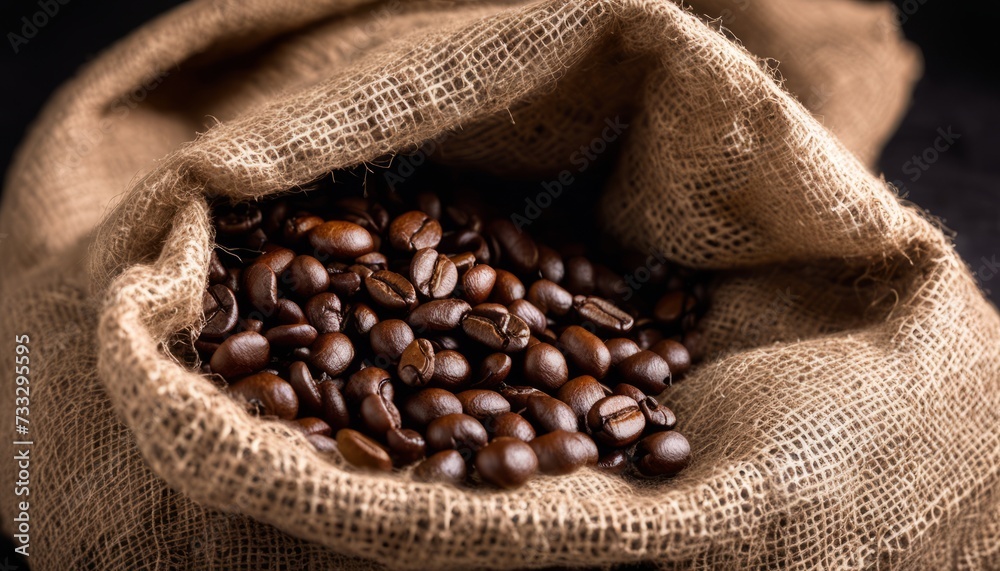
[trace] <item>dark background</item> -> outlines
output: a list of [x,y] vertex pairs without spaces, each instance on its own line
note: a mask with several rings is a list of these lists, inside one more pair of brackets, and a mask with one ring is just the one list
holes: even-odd
[[[955,244],[995,302],[1000,300],[1000,79],[997,62],[996,34],[989,27],[1000,20],[1000,4],[991,2],[956,2],[952,0],[894,0],[901,11],[904,34],[924,51],[926,73],[916,89],[909,112],[884,152],[879,165],[887,180],[894,181],[904,196],[940,218],[943,224],[954,233]],[[101,50],[147,20],[181,2],[174,0],[49,0],[59,4],[59,12],[15,53],[7,36],[8,32],[21,33],[21,18],[39,11],[38,0],[5,0],[0,10],[4,40],[0,48],[0,68],[4,82],[0,121],[0,171],[6,173],[14,149],[51,93],[83,64],[96,56]],[[949,131],[959,136],[945,152],[930,153],[940,130]],[[0,558],[13,551],[9,541],[0,537]],[[916,163],[912,157],[925,154],[936,160]],[[25,569],[24,562],[11,555],[9,563]],[[0,569],[8,562],[0,559]]]

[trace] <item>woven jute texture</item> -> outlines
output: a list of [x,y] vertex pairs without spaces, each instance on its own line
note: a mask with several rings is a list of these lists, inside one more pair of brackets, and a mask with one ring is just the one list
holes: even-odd
[[[904,109],[919,63],[882,4],[841,0],[713,0],[682,7],[664,0],[481,2],[246,1],[192,2],[149,24],[99,57],[55,96],[28,135],[7,178],[0,221],[4,336],[31,335],[31,560],[34,569],[505,568],[647,564],[667,569],[814,568],[1000,569],[1000,320],[941,231],[867,169]],[[252,199],[308,184],[329,172],[433,143],[432,160],[493,173],[549,179],[615,119],[627,124],[599,207],[605,234],[639,250],[659,252],[678,263],[716,272],[712,306],[704,321],[708,359],[665,395],[693,446],[693,465],[674,480],[636,482],[587,470],[565,477],[539,477],[517,491],[470,490],[361,473],[320,457],[298,433],[247,414],[184,359],[198,328],[212,242],[206,194]],[[11,534],[17,499],[7,486],[0,493],[4,531]],[[13,367],[6,367],[0,391],[14,395]],[[14,482],[14,462],[0,462],[0,480]],[[13,406],[3,406],[0,426],[13,427]],[[0,455],[12,457],[11,438],[3,438]]]

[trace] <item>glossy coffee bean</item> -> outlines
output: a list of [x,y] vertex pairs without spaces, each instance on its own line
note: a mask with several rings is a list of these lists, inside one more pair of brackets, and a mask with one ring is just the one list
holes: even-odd
[[524,321],[512,314],[503,305],[486,303],[475,306],[465,316],[462,321],[462,328],[469,337],[495,351],[502,351],[510,353],[522,350],[526,347],[530,333]]
[[411,309],[417,305],[416,291],[411,283],[400,274],[386,270],[380,270],[365,278],[364,283],[369,294],[376,303],[386,308],[399,311]]
[[537,396],[547,396],[545,393],[533,387],[527,386],[502,385],[497,391],[509,402],[513,411],[520,411],[526,409],[530,399]]
[[318,336],[310,346],[310,364],[317,369],[326,373],[332,377],[338,376],[349,367],[354,357],[354,348],[349,338],[341,333],[327,333]]
[[492,353],[482,360],[472,381],[471,386],[476,388],[491,389],[497,387],[506,380],[512,368],[513,363],[511,357],[504,353]]
[[528,326],[531,333],[536,336],[541,334],[547,329],[547,322],[544,313],[529,301],[522,299],[518,299],[508,305],[508,310],[513,314],[521,318]]
[[461,278],[461,289],[463,297],[472,305],[476,305],[484,303],[489,297],[495,284],[496,276],[496,271],[489,265],[482,264],[474,267],[467,271]]
[[384,434],[390,430],[401,427],[401,417],[397,408],[391,400],[386,399],[380,394],[368,395],[361,403],[360,414],[362,421],[369,431],[375,434]]
[[574,307],[581,321],[592,323],[600,329],[613,332],[618,334],[625,333],[631,330],[634,324],[632,316],[616,306],[613,302],[596,296],[575,296],[574,301]]
[[538,459],[530,445],[518,439],[506,437],[501,437],[495,439],[476,454],[475,463],[476,470],[483,480],[500,488],[513,489],[521,486],[538,471]]
[[363,266],[373,271],[383,270],[388,268],[389,261],[385,255],[379,252],[371,252],[355,259],[355,264]]
[[691,363],[691,357],[687,348],[682,344],[676,341],[669,339],[664,339],[650,347],[650,351],[656,353],[667,362],[673,377],[678,377],[683,375],[690,369]]
[[324,265],[314,257],[306,255],[300,255],[293,259],[281,280],[282,287],[287,287],[296,295],[302,298],[308,298],[327,290],[330,284],[329,275]]
[[305,239],[309,232],[315,228],[323,224],[323,218],[306,213],[288,218],[283,225],[282,230],[282,235],[285,241],[289,243],[298,243]]
[[644,350],[622,361],[616,368],[623,381],[634,385],[648,395],[656,395],[661,393],[668,387],[671,380],[671,372],[667,363],[663,358],[649,350]]
[[321,401],[321,418],[330,425],[334,431],[348,427],[350,423],[350,414],[346,400],[335,382],[327,380],[317,384],[317,388]]
[[216,250],[213,249],[210,255],[208,274],[209,274],[209,283],[214,285],[222,283],[226,281],[228,277],[228,273],[226,268],[221,261]]
[[526,291],[524,284],[517,276],[510,272],[500,269],[496,269],[496,278],[491,294],[491,301],[504,305],[508,305],[525,297]]
[[504,259],[509,262],[516,272],[522,274],[528,274],[535,271],[538,265],[538,248],[534,241],[527,232],[523,232],[514,225],[510,220],[500,219],[490,224],[489,228],[491,236],[495,238],[500,246]]
[[427,297],[434,299],[441,299],[450,295],[458,283],[458,272],[455,264],[444,255],[431,248],[418,250],[411,261],[409,273],[410,278],[417,291]]
[[465,301],[458,299],[444,299],[424,303],[415,308],[407,317],[408,323],[415,329],[425,331],[450,331],[460,327],[462,317],[471,310],[471,306]]
[[319,414],[322,410],[322,396],[317,385],[306,364],[300,361],[295,361],[289,367],[288,381],[297,395],[300,405],[302,411],[311,414]]
[[556,316],[564,316],[569,312],[573,304],[573,295],[556,283],[548,280],[543,279],[533,282],[529,288],[525,298],[539,308],[543,313]]
[[412,252],[426,248],[436,248],[441,239],[442,230],[439,222],[421,211],[411,211],[401,215],[392,221],[388,229],[388,236],[390,244],[397,250],[405,252]]
[[339,298],[335,293],[324,292],[310,298],[305,305],[305,315],[308,322],[316,329],[319,334],[341,332],[344,320],[343,307]]
[[448,335],[440,335],[430,338],[430,340],[436,352],[445,350],[456,351],[461,349],[461,345],[456,337]]
[[573,409],[563,402],[547,395],[528,398],[525,415],[539,432],[544,433],[559,430],[573,432],[578,430],[578,421]]
[[308,436],[311,435],[320,435],[329,437],[332,433],[332,429],[326,422],[319,418],[315,417],[304,417],[293,420],[282,420],[281,422],[290,428],[297,430]]
[[294,390],[290,384],[276,375],[266,372],[260,372],[243,379],[229,386],[227,392],[256,406],[262,416],[276,416],[281,419],[290,420],[297,416],[299,408],[299,402]]
[[603,472],[611,474],[623,474],[627,469],[629,465],[629,455],[624,449],[617,449],[609,452],[600,457],[596,465],[597,469]]
[[440,220],[442,213],[442,205],[440,199],[436,194],[429,192],[422,192],[417,195],[416,199],[417,209],[423,212],[435,220]]
[[250,204],[240,204],[232,207],[228,212],[223,215],[218,217],[215,222],[216,226],[222,233],[231,235],[246,234],[259,226],[262,220],[262,212],[256,205]]
[[559,430],[537,437],[529,443],[538,458],[540,473],[554,475],[562,475],[571,473],[586,465],[596,464],[598,460],[598,448],[592,439],[583,433]]
[[415,462],[424,457],[426,450],[426,443],[422,435],[418,432],[411,429],[407,429],[393,428],[386,433],[386,442],[391,453],[397,458],[398,464],[406,465]]
[[436,388],[428,388],[420,391],[407,399],[403,405],[402,410],[408,421],[418,426],[423,427],[435,419],[447,415],[461,413],[463,409],[461,402],[454,394],[447,390]]
[[596,402],[609,395],[594,377],[587,375],[583,375],[570,380],[559,389],[557,395],[558,399],[570,406],[581,425],[585,422],[587,414]]
[[400,358],[397,371],[401,381],[410,386],[421,387],[430,382],[434,375],[435,367],[435,352],[429,340],[421,338],[411,342],[403,352]]
[[675,475],[689,465],[691,451],[689,441],[682,435],[673,431],[655,433],[640,440],[636,448],[634,462],[640,473],[649,477]]
[[294,251],[287,248],[274,246],[274,247],[266,249],[264,253],[255,260],[255,263],[261,263],[266,265],[271,268],[276,275],[280,275],[286,271],[296,256]]
[[565,266],[560,254],[548,246],[540,245],[538,247],[539,255],[538,268],[542,278],[558,284],[562,281],[565,275]]
[[203,314],[206,322],[201,332],[201,336],[207,339],[221,339],[235,328],[239,317],[237,302],[234,294],[227,286],[220,284],[216,284],[208,288],[203,298]]
[[343,260],[352,260],[374,251],[375,245],[371,235],[368,230],[354,223],[338,220],[334,220],[317,225],[308,231],[308,239],[311,246],[319,253]]
[[646,430],[651,432],[656,431],[670,430],[676,426],[676,417],[670,409],[659,403],[654,397],[648,397],[638,402],[640,410],[643,414],[646,421]]
[[447,449],[459,450],[464,455],[482,448],[488,440],[488,435],[482,424],[474,418],[468,415],[459,413],[446,415],[435,419],[428,424],[425,435],[429,450],[435,451]]
[[510,412],[510,404],[502,395],[495,391],[478,389],[473,389],[460,392],[455,395],[462,405],[462,411],[466,414],[482,421],[506,412]]
[[334,293],[345,298],[349,298],[354,295],[360,290],[362,283],[361,276],[350,270],[346,264],[338,263],[334,263],[327,266],[327,271],[330,281],[330,290]]
[[588,296],[595,290],[595,272],[592,263],[586,258],[582,256],[571,256],[565,260],[566,275],[562,285],[572,294]]
[[344,459],[354,466],[367,469],[387,472],[392,470],[392,463],[389,454],[380,444],[357,431],[345,428],[338,431],[336,437],[338,448]]
[[653,327],[640,328],[637,326],[638,331],[635,334],[635,341],[641,350],[647,350],[654,345],[664,339],[664,335],[662,331]]
[[516,438],[525,442],[529,442],[536,437],[536,432],[529,422],[522,416],[513,412],[505,412],[497,415],[486,420],[484,425],[489,433],[494,437],[511,437]]
[[463,386],[470,375],[471,371],[470,365],[464,356],[458,351],[444,349],[435,353],[434,364],[434,370],[431,382],[437,386],[448,389],[455,390]]
[[317,452],[324,454],[335,454],[340,457],[339,448],[335,439],[325,435],[319,434],[309,434],[306,437],[310,444],[315,448]]
[[471,252],[462,252],[464,253],[454,254],[447,257],[451,260],[455,266],[458,274],[461,277],[469,270],[476,265],[477,261],[475,255]]
[[308,347],[315,341],[318,336],[316,329],[308,324],[293,324],[289,325],[278,325],[267,330],[264,335],[272,347]]
[[636,401],[629,397],[618,395],[613,395],[604,398],[594,404],[587,416],[588,427],[595,440],[605,445],[618,448],[626,447],[639,439],[645,427],[645,419]]
[[395,395],[389,372],[377,367],[366,367],[350,376],[344,388],[344,395],[349,401],[358,405],[369,395],[380,395],[387,400],[393,400]]
[[308,324],[308,319],[301,307],[296,303],[290,299],[286,298],[282,298],[278,300],[274,317],[275,322],[280,325]]
[[582,373],[590,375],[598,379],[604,378],[610,367],[611,358],[609,350],[599,338],[582,327],[574,325],[565,329],[558,339],[558,346],[564,350],[568,358]]
[[243,289],[249,303],[266,317],[274,313],[278,298],[277,276],[269,267],[263,264],[252,264],[242,273]]
[[424,482],[438,482],[458,485],[465,480],[467,472],[467,465],[461,454],[454,450],[443,450],[432,455],[417,465],[413,472],[414,479]]
[[220,344],[211,357],[210,366],[212,371],[231,381],[241,376],[249,374],[264,368],[270,360],[270,347],[266,339],[260,334],[250,331],[233,334]]
[[625,359],[637,353],[641,350],[637,344],[633,340],[626,338],[612,338],[604,342],[609,351],[611,358],[611,367],[616,366]]
[[369,334],[370,345],[373,352],[377,355],[383,356],[393,362],[398,361],[404,351],[414,340],[414,333],[407,323],[398,319],[388,319],[374,325]]
[[527,349],[525,353],[524,370],[525,377],[531,385],[547,392],[555,392],[568,381],[568,367],[565,357],[556,347],[546,343],[539,343]]
[[344,330],[360,338],[368,337],[372,328],[379,322],[379,318],[373,309],[369,306],[363,303],[358,302],[353,305],[347,317]]
[[697,300],[692,296],[687,295],[684,291],[673,291],[665,294],[658,300],[654,308],[653,313],[656,320],[662,323],[673,323],[678,321],[684,314],[693,310]]

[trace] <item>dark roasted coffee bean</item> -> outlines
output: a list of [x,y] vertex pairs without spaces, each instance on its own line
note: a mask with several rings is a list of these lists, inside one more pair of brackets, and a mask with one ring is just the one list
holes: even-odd
[[458,398],[452,393],[443,389],[433,388],[427,388],[418,392],[405,401],[403,411],[408,420],[419,426],[425,426],[433,420],[445,415],[462,413],[462,405]]
[[388,236],[390,243],[395,249],[406,252],[411,252],[425,248],[435,248],[441,240],[442,230],[438,222],[421,211],[411,211],[401,215],[391,222],[388,231]]
[[646,429],[649,431],[655,431],[670,430],[676,426],[676,417],[670,409],[659,403],[654,397],[646,397],[645,399],[638,401],[640,409],[646,421]]
[[671,372],[667,363],[663,358],[649,350],[644,350],[622,361],[616,368],[623,381],[634,385],[648,395],[658,395],[666,389],[671,381]]
[[480,364],[475,377],[471,385],[477,388],[490,389],[497,387],[506,380],[512,368],[512,360],[509,355],[502,353],[492,353],[483,359]]
[[496,276],[495,270],[489,265],[483,264],[474,267],[469,270],[462,276],[461,283],[462,295],[470,304],[475,305],[484,303],[489,297],[495,284]]
[[332,434],[332,429],[326,422],[319,418],[315,417],[305,417],[292,420],[282,420],[281,422],[290,428],[300,431],[307,436],[312,435],[320,435],[328,437]]
[[619,449],[615,449],[600,457],[595,467],[604,472],[612,474],[623,474],[629,466],[629,455],[625,450]]
[[335,439],[321,434],[311,434],[306,436],[307,439],[318,452],[326,454],[335,453],[339,456],[339,448]]
[[598,379],[602,379],[607,373],[610,366],[611,358],[609,350],[599,338],[582,327],[574,325],[565,329],[559,338],[558,344],[565,352],[571,362],[585,374],[591,375]]
[[330,281],[330,290],[336,294],[345,298],[349,298],[357,293],[361,289],[362,280],[360,276],[354,272],[350,270],[346,264],[338,263],[334,263],[327,266],[327,270]]
[[517,276],[510,272],[501,269],[497,269],[495,283],[491,293],[491,301],[504,305],[508,305],[523,298],[526,292],[524,284]]
[[448,206],[444,208],[448,219],[457,227],[471,230],[477,233],[481,228],[481,220],[479,216],[470,209],[454,206]]
[[476,262],[484,264],[490,263],[491,257],[488,244],[482,235],[475,231],[471,230],[460,230],[444,237],[439,245],[439,249],[446,252],[470,252],[473,256]]
[[360,338],[364,338],[369,337],[371,329],[379,322],[378,316],[372,308],[363,303],[355,303],[348,314],[345,330]]
[[304,307],[307,320],[320,334],[341,332],[344,320],[343,307],[338,296],[334,293],[324,292],[309,299]]
[[276,236],[281,234],[283,224],[291,212],[287,202],[284,200],[276,200],[267,205],[264,209],[263,218],[261,227],[267,234]]
[[321,397],[321,416],[335,431],[350,426],[350,414],[347,403],[341,391],[335,382],[328,380],[317,384],[317,388]]
[[430,339],[436,351],[447,351],[445,350],[456,351],[462,347],[457,338],[447,335],[442,335]]
[[232,291],[238,295],[242,291],[242,285],[243,283],[242,278],[243,270],[239,268],[228,268],[226,278],[222,283]]
[[217,228],[224,234],[235,235],[248,233],[261,224],[263,217],[262,213],[258,207],[252,204],[241,204],[234,206],[225,214],[217,218],[215,222]]
[[475,306],[465,316],[462,321],[462,328],[468,336],[495,351],[504,351],[510,353],[522,350],[526,347],[530,333],[524,321],[512,314],[503,305],[486,303]]
[[625,359],[637,353],[641,350],[637,344],[633,340],[626,338],[612,338],[604,342],[609,351],[611,358],[611,367],[616,366]]
[[326,373],[332,377],[336,377],[346,370],[354,358],[354,348],[349,338],[341,333],[327,333],[318,336],[310,346],[310,355],[309,360],[313,367]]
[[290,325],[281,325],[273,327],[267,330],[264,335],[272,347],[308,347],[315,341],[318,335],[317,330],[309,324],[292,324]]
[[449,260],[452,261],[456,268],[458,275],[462,276],[476,264],[476,256],[471,252],[462,252],[464,253],[455,254],[448,256]]
[[565,260],[565,269],[566,273],[563,285],[567,290],[573,294],[589,296],[595,290],[595,272],[592,263],[586,258],[582,256],[571,256]]
[[543,433],[558,430],[564,430],[570,432],[577,431],[580,427],[573,409],[565,403],[547,395],[543,396],[536,396],[527,400],[526,416],[537,430]]
[[276,304],[275,321],[279,324],[284,325],[307,324],[308,320],[301,307],[293,301],[287,298],[280,298]]
[[389,454],[380,444],[357,431],[350,429],[342,429],[337,432],[336,440],[341,454],[350,464],[362,468],[387,472],[392,470],[392,463]]
[[608,446],[619,448],[626,447],[639,439],[645,427],[645,420],[637,402],[629,397],[618,395],[613,395],[604,398],[594,404],[587,416],[588,427],[595,440]]
[[542,474],[557,475],[562,475],[571,473],[586,465],[596,464],[598,460],[598,448],[592,439],[583,433],[558,430],[538,437],[529,443],[538,458],[539,470]]
[[434,299],[440,299],[449,296],[455,288],[458,282],[458,272],[455,264],[444,255],[431,248],[418,250],[412,260],[409,273],[411,281],[417,290],[425,296]]
[[411,429],[405,429],[395,428],[390,430],[386,434],[386,441],[389,448],[392,453],[397,459],[399,464],[406,465],[414,462],[424,457],[426,450],[426,442],[421,434]]
[[536,432],[529,422],[519,414],[512,412],[504,412],[493,417],[486,421],[485,425],[489,433],[495,437],[513,437],[528,443],[536,437]]
[[473,389],[460,392],[455,395],[461,403],[463,412],[468,415],[482,421],[506,412],[510,412],[510,404],[502,395],[494,391],[478,389]]
[[429,449],[434,451],[448,449],[458,450],[465,456],[479,449],[485,445],[488,439],[488,435],[485,429],[479,421],[468,415],[459,413],[442,416],[435,419],[428,424],[425,436]]
[[315,216],[306,214],[289,218],[284,222],[282,230],[283,237],[286,242],[295,243],[304,239],[309,232],[323,224],[324,222],[322,218]]
[[607,299],[612,299],[621,300],[623,295],[629,291],[628,287],[621,276],[608,267],[602,264],[594,264],[595,282],[595,293]]
[[466,463],[461,454],[454,450],[443,450],[432,455],[417,465],[413,472],[414,479],[424,482],[439,482],[457,485],[463,482],[466,477],[467,471]]
[[583,375],[570,380],[560,387],[556,397],[570,406],[581,425],[585,424],[587,414],[595,403],[609,395],[593,376]]
[[568,381],[568,367],[565,357],[556,347],[546,343],[539,343],[527,349],[525,353],[524,372],[525,378],[534,386],[548,392],[554,392]]
[[565,275],[565,267],[561,256],[553,249],[547,246],[539,245],[538,248],[539,253],[538,268],[542,278],[558,284],[562,281]]
[[235,328],[239,317],[238,308],[235,296],[231,290],[222,284],[216,284],[208,288],[203,298],[203,314],[206,322],[201,332],[201,336],[207,339],[219,339],[223,337]]
[[383,270],[388,268],[388,258],[383,254],[377,251],[366,254],[355,259],[355,265],[361,265],[366,267],[373,271]]
[[417,194],[416,198],[417,208],[435,220],[441,220],[442,208],[440,199],[436,194],[429,192],[422,192]]
[[573,304],[573,296],[568,291],[552,281],[543,279],[534,282],[530,287],[525,298],[532,303],[544,313],[559,316],[565,315],[571,308]]
[[530,332],[534,335],[539,335],[543,333],[547,327],[547,322],[544,313],[529,301],[522,299],[518,299],[508,305],[508,310],[513,314],[518,316],[528,325]]
[[280,275],[287,270],[296,256],[294,251],[287,248],[276,246],[267,250],[255,260],[255,263],[262,263],[270,267],[276,275]]
[[434,377],[435,367],[435,352],[430,341],[426,339],[420,338],[411,342],[403,352],[400,358],[397,371],[400,378],[404,383],[410,386],[419,387],[426,385]]
[[297,395],[302,411],[306,413],[314,414],[318,414],[322,412],[322,396],[317,385],[306,364],[300,361],[295,361],[289,367],[289,376],[288,381]]
[[647,395],[642,390],[635,386],[627,383],[620,383],[613,389],[613,394],[626,396],[633,399],[638,403],[646,399]]
[[634,461],[637,468],[644,475],[652,477],[659,476],[674,476],[689,465],[691,451],[689,441],[682,435],[674,431],[656,433],[641,439],[636,449]]
[[392,429],[401,427],[401,420],[399,411],[392,401],[384,398],[380,395],[369,395],[362,401],[360,409],[361,418],[364,424],[372,433],[379,434],[383,434]]
[[386,270],[379,270],[364,279],[365,286],[369,294],[376,303],[391,310],[409,310],[416,306],[417,302],[416,292],[412,284],[402,275]]
[[643,350],[647,350],[654,345],[662,340],[664,337],[663,333],[658,329],[650,327],[646,327],[638,330],[635,340],[637,345]]
[[253,307],[267,316],[273,315],[278,298],[277,277],[273,271],[267,265],[254,263],[242,273],[243,285],[243,291]]
[[458,299],[446,299],[431,301],[420,305],[408,315],[407,320],[410,325],[418,330],[435,331],[450,331],[459,327],[463,316],[471,310],[471,306],[465,301]]
[[453,390],[457,389],[463,386],[471,373],[471,369],[469,364],[465,357],[459,352],[452,350],[443,350],[435,352],[434,363],[434,370],[431,382],[440,387]]
[[262,416],[276,416],[282,419],[291,420],[297,416],[299,408],[299,401],[292,386],[286,381],[275,375],[267,372],[260,372],[243,379],[229,386],[227,392],[245,400],[256,407]]
[[504,257],[518,273],[525,274],[531,273],[537,268],[539,255],[537,246],[528,233],[520,231],[510,220],[500,219],[490,224],[490,235],[496,239],[500,246]]
[[309,243],[318,253],[328,255],[340,260],[353,260],[375,250],[375,244],[369,231],[358,225],[347,221],[334,220],[317,225],[308,232]]
[[691,363],[691,357],[687,348],[682,344],[676,341],[669,339],[665,339],[650,347],[651,351],[661,356],[667,363],[674,379],[685,374],[690,369]]
[[[219,347],[220,343],[204,340],[199,338],[194,341],[193,345],[203,359],[204,360],[209,360],[213,354]],[[205,368],[209,374],[211,372],[211,366],[207,363],[203,363],[203,368]]]
[[618,333],[625,333],[631,330],[634,324],[632,316],[616,306],[613,302],[596,296],[575,296],[574,301],[574,308],[582,321],[592,323],[600,328]]
[[260,334],[250,331],[233,334],[220,344],[211,357],[210,366],[212,371],[231,381],[241,376],[249,374],[264,368],[270,360],[270,348],[266,339]]
[[687,295],[684,291],[673,291],[665,294],[658,300],[654,308],[653,313],[656,320],[663,323],[673,323],[679,320],[686,313],[692,311],[696,303],[696,299],[692,296]]
[[498,390],[511,405],[512,411],[519,411],[526,408],[529,400],[537,396],[547,396],[545,393],[533,387],[525,386],[502,385]]
[[242,325],[246,331],[250,331],[256,333],[261,333],[263,330],[263,322],[259,320],[253,319],[247,319]]
[[294,258],[282,278],[282,285],[286,286],[294,293],[302,298],[308,298],[327,290],[330,284],[330,278],[324,265],[314,257],[306,255],[301,255]]
[[209,268],[209,284],[217,284],[225,282],[229,276],[226,268],[221,261],[216,250],[213,250],[210,255]]
[[509,489],[513,489],[521,486],[536,473],[538,466],[538,460],[532,448],[526,443],[518,439],[506,437],[501,437],[496,439],[477,453],[475,460],[475,466],[478,473],[483,480],[498,487]]
[[379,322],[372,327],[369,336],[371,348],[374,353],[385,357],[393,362],[398,361],[403,352],[414,340],[414,333],[407,323],[398,319],[390,319]]
[[388,400],[393,400],[395,395],[389,372],[377,367],[366,367],[350,376],[344,388],[344,396],[354,404],[358,405],[369,395],[377,394]]

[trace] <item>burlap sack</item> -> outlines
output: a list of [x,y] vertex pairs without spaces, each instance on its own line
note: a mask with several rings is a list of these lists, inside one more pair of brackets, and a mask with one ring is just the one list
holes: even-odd
[[[822,568],[979,569],[1000,567],[1000,321],[943,234],[865,168],[899,117],[917,68],[913,51],[901,42],[887,6],[845,1],[757,0],[695,4],[694,14],[664,0],[480,3],[315,1],[288,3],[256,1],[193,2],[148,25],[100,57],[53,99],[25,142],[7,181],[0,221],[4,336],[26,333],[31,337],[31,560],[34,569],[249,568],[505,568],[652,562],[663,568]],[[569,477],[539,478],[515,492],[474,491],[354,472],[321,459],[297,433],[247,415],[184,360],[197,329],[212,237],[203,196],[208,192],[249,199],[308,183],[330,171],[436,140],[433,159],[505,174],[551,177],[614,116],[629,124],[601,205],[605,232],[638,249],[657,250],[679,263],[718,271],[713,305],[704,323],[709,359],[666,394],[694,448],[694,463],[678,479],[638,483],[586,470]],[[782,89],[766,66],[694,15],[714,13],[758,56],[784,56],[782,75],[817,117]],[[7,486],[1,493],[4,532],[12,533],[15,498]],[[0,480],[14,481],[13,463],[0,462]],[[0,425],[13,426],[12,406],[3,406]],[[13,375],[6,369],[1,391],[13,395]]]

